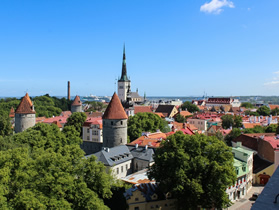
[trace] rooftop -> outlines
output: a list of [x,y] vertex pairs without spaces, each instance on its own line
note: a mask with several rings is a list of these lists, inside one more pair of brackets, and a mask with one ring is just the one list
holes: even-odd
[[120,101],[119,98],[116,93],[114,93],[110,102],[103,116],[103,119],[128,119],[128,118]]

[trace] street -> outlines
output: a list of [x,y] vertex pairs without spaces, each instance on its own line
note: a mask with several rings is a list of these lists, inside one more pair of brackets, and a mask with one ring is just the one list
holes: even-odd
[[255,201],[250,201],[249,199],[252,195],[252,194],[256,192],[261,193],[262,189],[263,191],[264,186],[253,186],[251,190],[249,191],[245,197],[235,202],[232,206],[227,209],[230,210],[247,210],[251,209],[252,206]]

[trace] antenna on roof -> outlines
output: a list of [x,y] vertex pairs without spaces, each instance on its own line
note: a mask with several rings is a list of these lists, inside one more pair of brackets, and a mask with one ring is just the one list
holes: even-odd
[[117,90],[117,76],[115,79],[115,84],[114,82],[115,86],[115,93]]

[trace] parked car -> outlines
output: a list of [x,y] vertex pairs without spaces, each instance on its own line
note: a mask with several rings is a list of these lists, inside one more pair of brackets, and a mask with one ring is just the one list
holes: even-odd
[[253,193],[252,197],[249,199],[255,201],[258,197],[260,193],[254,192],[256,193]]

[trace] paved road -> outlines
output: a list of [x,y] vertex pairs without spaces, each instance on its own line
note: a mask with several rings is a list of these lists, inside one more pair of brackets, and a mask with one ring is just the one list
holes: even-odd
[[252,206],[252,204],[256,201],[250,201],[249,199],[255,191],[256,192],[261,193],[261,191],[262,191],[264,187],[262,186],[253,186],[252,188],[245,197],[235,202],[232,206],[227,209],[230,210],[250,210]]

